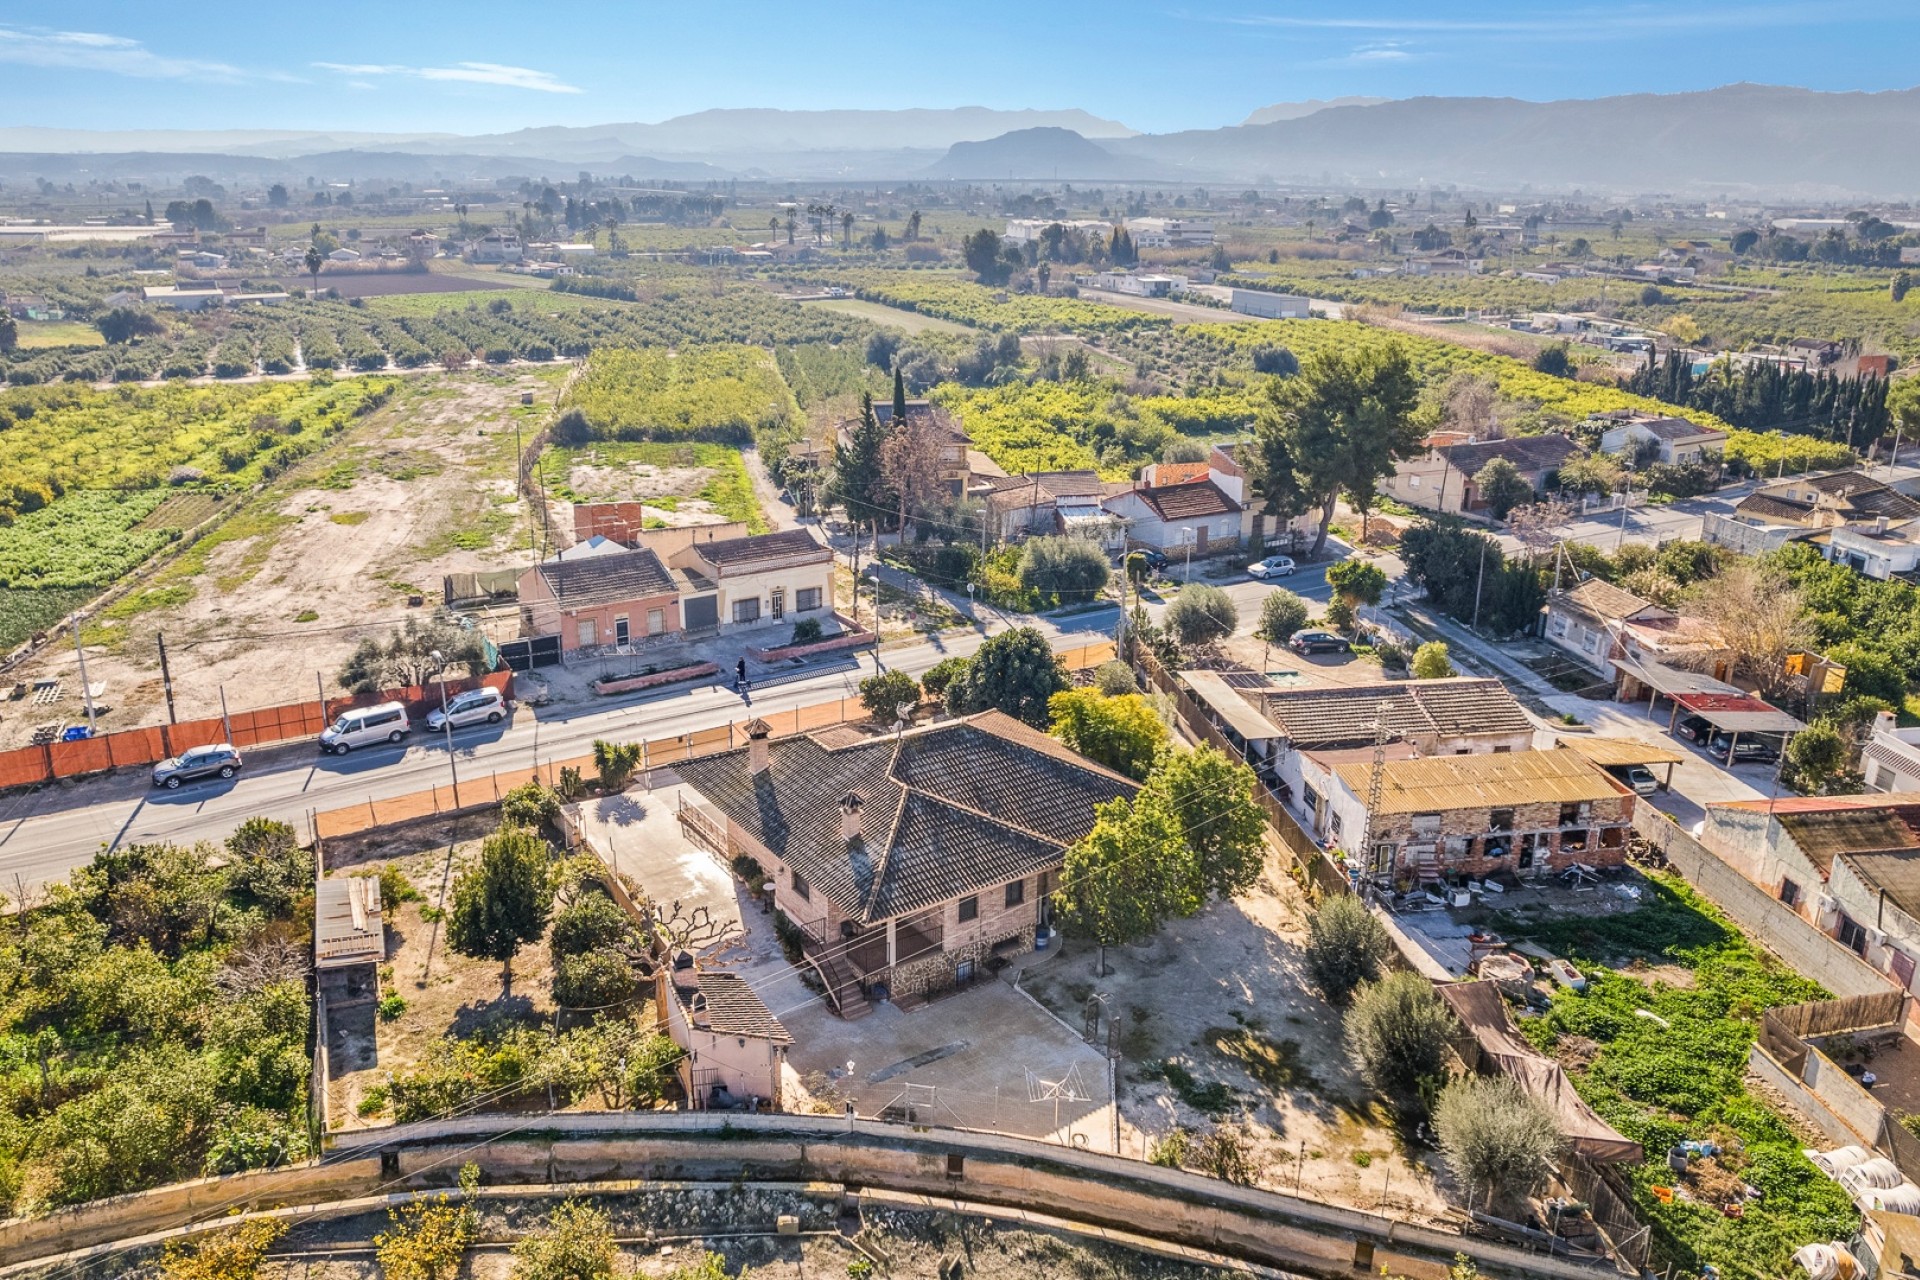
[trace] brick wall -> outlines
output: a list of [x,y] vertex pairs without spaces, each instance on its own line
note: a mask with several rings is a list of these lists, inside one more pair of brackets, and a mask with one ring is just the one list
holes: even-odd
[[[1633,802],[1625,796],[1591,802],[1583,825],[1562,827],[1558,801],[1514,806],[1511,830],[1491,835],[1492,808],[1463,808],[1441,812],[1437,838],[1425,827],[1416,835],[1414,818],[1415,814],[1384,815],[1375,822],[1371,842],[1395,844],[1397,864],[1410,867],[1426,851],[1441,870],[1479,876],[1500,872],[1548,874],[1563,870],[1576,862],[1595,867],[1623,865]],[[1530,839],[1535,853],[1527,870],[1520,868],[1522,844]],[[1488,856],[1489,848],[1504,848],[1503,857]]]

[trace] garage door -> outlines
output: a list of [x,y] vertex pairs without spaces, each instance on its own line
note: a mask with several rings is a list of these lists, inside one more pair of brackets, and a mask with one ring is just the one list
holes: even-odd
[[683,617],[685,629],[690,632],[716,629],[718,625],[717,594],[704,597],[682,598]]

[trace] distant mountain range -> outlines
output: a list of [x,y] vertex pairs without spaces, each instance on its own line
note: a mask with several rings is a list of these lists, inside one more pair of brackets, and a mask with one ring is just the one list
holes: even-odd
[[1302,118],[1330,108],[1349,106],[1370,106],[1390,101],[1386,98],[1351,96],[1344,96],[1326,100],[1312,99],[1299,102],[1273,104],[1254,111],[1241,123],[1245,125],[1258,125]]
[[507,176],[570,177],[575,170],[675,181],[749,179],[862,182],[913,179],[1004,181],[1104,180],[1310,185],[1370,189],[1452,186],[1495,191],[1585,192],[1599,196],[1663,192],[1817,200],[1920,194],[1920,90],[1845,94],[1743,84],[1706,91],[1538,103],[1496,98],[1343,99],[1277,104],[1254,111],[1239,125],[1152,135],[1082,111],[1002,111],[982,108],[894,111],[713,110],[659,122],[535,128],[488,135],[267,131],[89,131],[19,127],[0,128],[0,180],[117,178],[162,183],[199,172],[222,182],[386,179],[445,184]]

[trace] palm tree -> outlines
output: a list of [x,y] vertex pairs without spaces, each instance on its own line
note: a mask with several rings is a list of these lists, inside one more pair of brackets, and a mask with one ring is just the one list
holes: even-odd
[[317,278],[326,259],[317,245],[310,245],[304,256],[304,264],[312,280],[313,289],[317,292]]
[[841,221],[843,233],[843,247],[850,247],[852,231],[855,221],[855,214],[850,211],[844,211],[841,217]]
[[776,214],[770,217],[769,221],[770,237],[777,239],[780,225],[779,216]]
[[787,241],[790,246],[794,243],[795,233],[797,225],[797,216],[791,211],[786,218]]

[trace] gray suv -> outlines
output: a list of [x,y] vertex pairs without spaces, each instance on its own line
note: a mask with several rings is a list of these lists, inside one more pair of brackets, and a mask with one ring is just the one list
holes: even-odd
[[175,757],[156,764],[151,772],[153,786],[173,790],[188,782],[209,778],[232,779],[241,770],[243,763],[240,753],[232,744],[221,743],[192,748]]

